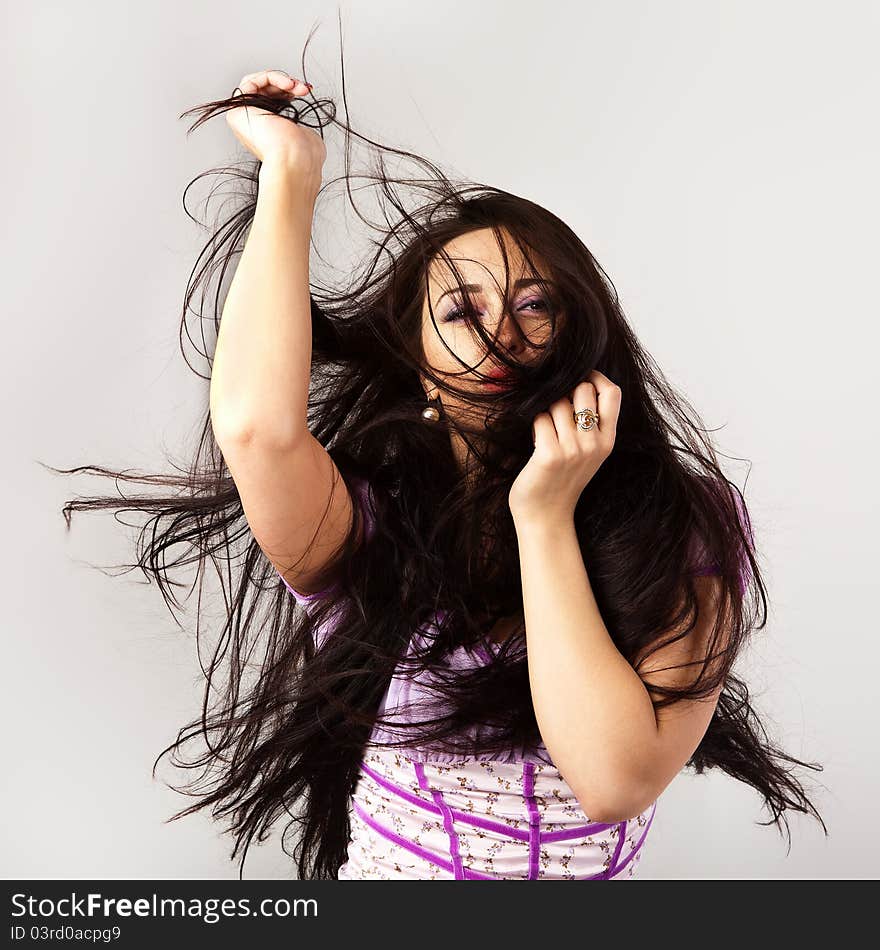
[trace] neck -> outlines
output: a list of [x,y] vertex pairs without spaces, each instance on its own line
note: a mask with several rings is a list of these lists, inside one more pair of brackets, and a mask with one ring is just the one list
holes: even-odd
[[450,440],[454,457],[461,476],[469,486],[473,484],[479,468],[475,454],[471,448],[456,431],[450,429]]

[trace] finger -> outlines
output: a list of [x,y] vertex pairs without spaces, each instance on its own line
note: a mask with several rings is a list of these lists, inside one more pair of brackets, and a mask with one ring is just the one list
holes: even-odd
[[592,382],[596,389],[600,393],[604,390],[615,387],[615,383],[604,374],[599,371],[594,369],[588,375],[587,379]]
[[297,82],[282,88],[282,87],[269,83],[261,83],[251,80],[241,82],[241,92],[249,94],[259,94],[273,96],[278,96],[303,95],[310,91],[305,84]]
[[277,70],[273,69],[266,72],[267,80],[279,90],[296,94],[302,95],[311,90],[311,85],[300,79],[291,76],[283,70]]
[[584,444],[585,431],[580,429],[575,418],[575,413],[585,409],[597,410],[597,396],[596,389],[590,381],[583,381],[576,386],[571,395],[570,399],[560,401],[558,413],[554,413],[554,422],[556,423],[561,445],[568,450],[574,452],[579,451]]
[[246,83],[251,91],[260,88],[267,83],[266,74],[266,70],[247,74],[241,78],[240,85],[245,86]]
[[551,404],[549,411],[554,427],[557,442],[566,454],[574,454],[578,452],[577,433],[574,421],[573,410],[569,397],[566,397]]
[[240,83],[243,92],[251,94],[255,93],[288,95],[292,93],[302,95],[311,90],[311,85],[299,79],[295,79],[282,70],[271,69],[244,75]]
[[261,86],[257,81],[252,78],[243,78],[240,82],[237,88],[237,94],[246,94],[250,95],[260,92]]
[[533,443],[536,452],[547,449],[556,438],[556,432],[553,421],[549,413],[540,413],[534,419],[532,424],[533,438]]
[[613,443],[615,438],[622,397],[622,392],[621,388],[609,380],[607,385],[603,385],[597,394],[597,400],[599,416],[599,431]]
[[593,409],[595,411],[597,407],[597,388],[590,380],[584,380],[576,386],[572,392],[571,401],[574,413],[586,408]]
[[252,80],[260,87],[267,85],[269,83],[268,76],[268,70],[262,70],[252,75]]

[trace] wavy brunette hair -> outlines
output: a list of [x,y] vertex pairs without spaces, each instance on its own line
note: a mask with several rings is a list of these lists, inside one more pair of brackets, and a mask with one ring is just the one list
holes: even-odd
[[[723,473],[710,438],[691,404],[670,384],[629,327],[612,282],[577,235],[553,213],[530,200],[490,186],[452,180],[428,159],[366,139],[338,118],[333,99],[285,100],[263,95],[230,96],[183,112],[200,116],[189,131],[230,108],[254,104],[323,130],[336,125],[344,131],[344,174],[321,187],[319,210],[331,185],[341,181],[359,220],[382,236],[344,287],[320,284],[318,265],[309,276],[313,344],[308,427],[332,457],[355,499],[359,480],[368,481],[375,529],[362,533],[362,505],[325,576],[333,593],[301,609],[255,540],[206,413],[193,459],[174,473],[115,472],[94,464],[54,472],[87,472],[116,479],[118,494],[70,500],[62,510],[69,526],[74,510],[114,509],[149,514],[136,539],[137,567],[156,580],[172,614],[180,608],[168,570],[198,564],[199,606],[209,558],[223,584],[227,619],[211,644],[201,712],[155,760],[170,752],[176,765],[199,773],[179,790],[197,800],[167,820],[210,807],[215,818],[227,821],[242,868],[252,839],[262,842],[283,812],[290,818],[281,840],[302,878],[333,878],[347,856],[349,799],[395,665],[430,671],[438,699],[436,708],[412,726],[397,725],[399,747],[426,745],[464,755],[534,747],[541,741],[529,688],[516,535],[506,500],[512,482],[532,453],[531,420],[597,368],[623,389],[615,447],[581,495],[573,519],[600,611],[617,648],[638,670],[653,650],[693,631],[699,615],[694,576],[711,565],[719,584],[719,613],[700,675],[686,689],[652,687],[654,707],[705,696],[724,683],[716,712],[688,766],[700,773],[714,767],[757,789],[780,830],[788,809],[821,817],[792,773],[794,764],[822,771],[773,747],[733,667],[751,632],[767,624],[767,598],[743,496]],[[534,360],[513,363],[466,306],[463,318],[498,363],[506,364],[517,384],[504,393],[467,389],[427,366],[420,340],[432,261],[445,260],[461,282],[443,246],[474,229],[493,229],[503,254],[512,240],[530,267],[548,280],[544,297],[551,333]],[[259,162],[216,170],[238,182],[241,201],[210,235],[187,284],[180,331],[193,341],[188,322],[197,288],[212,303],[214,329],[219,328],[222,278],[245,241],[257,203]],[[519,626],[486,665],[465,672],[449,670],[445,659],[453,647],[478,645],[494,620],[514,616]],[[362,177],[379,189],[381,221],[369,220],[354,198],[353,140],[367,144],[378,160]],[[481,424],[442,413],[439,421],[426,420],[420,376],[479,409]],[[463,439],[481,477],[465,480],[452,453],[451,432]],[[383,152],[416,165],[412,175],[389,175]],[[149,492],[128,497],[118,487],[121,482],[150,486]],[[426,634],[410,659],[403,655],[416,629]],[[202,624],[197,610],[195,628],[200,657]],[[290,829],[297,830],[293,852],[287,850]],[[211,365],[208,343],[198,352]],[[422,199],[405,201],[404,188]],[[332,622],[333,636],[318,636]]]

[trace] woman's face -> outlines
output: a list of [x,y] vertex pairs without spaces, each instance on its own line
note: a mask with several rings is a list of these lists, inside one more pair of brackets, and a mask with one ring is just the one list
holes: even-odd
[[[445,252],[454,263],[463,284],[471,286],[468,299],[462,300],[455,277],[445,259],[438,258],[433,261],[428,276],[428,292],[433,310],[433,322],[426,295],[422,309],[422,344],[425,360],[441,379],[448,374],[452,385],[471,391],[493,392],[483,379],[492,368],[505,368],[487,353],[486,345],[461,315],[461,309],[471,306],[488,337],[495,340],[494,347],[510,360],[526,364],[541,356],[541,348],[551,333],[549,305],[540,280],[546,280],[543,274],[531,272],[513,240],[503,231],[509,269],[513,304],[510,312],[504,314],[505,262],[492,229],[480,229],[457,237],[444,246]],[[476,414],[483,409],[446,390],[437,391],[436,384],[422,376],[422,384],[428,398],[440,397],[442,412],[461,418],[467,415],[473,426]]]

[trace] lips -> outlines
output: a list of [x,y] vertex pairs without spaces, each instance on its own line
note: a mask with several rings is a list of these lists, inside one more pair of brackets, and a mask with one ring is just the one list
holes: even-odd
[[489,372],[485,380],[481,380],[481,384],[486,388],[491,390],[498,391],[509,389],[513,382],[513,378],[505,373],[497,373]]
[[503,386],[505,384],[509,385],[513,379],[508,370],[504,367],[495,366],[486,371],[485,375],[488,379],[480,381],[487,385]]

